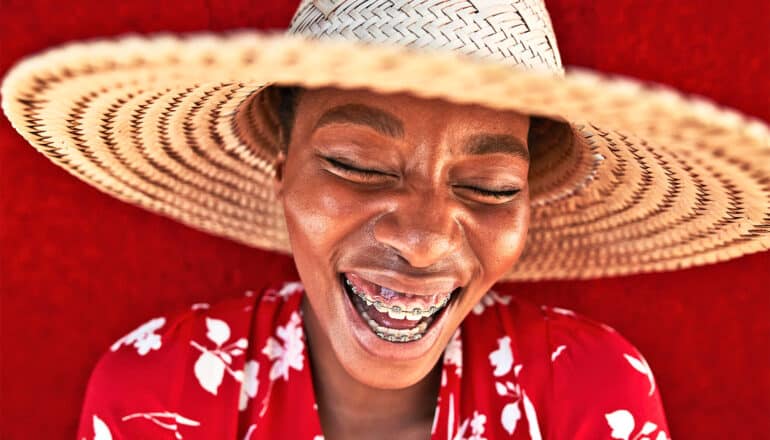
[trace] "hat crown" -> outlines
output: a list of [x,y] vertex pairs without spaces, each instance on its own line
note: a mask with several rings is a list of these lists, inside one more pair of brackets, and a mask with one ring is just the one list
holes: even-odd
[[378,44],[399,45],[422,50],[449,50],[473,57],[493,61],[531,70],[546,71],[562,75],[563,69],[550,18],[542,0],[307,0],[302,0],[293,18],[288,32],[318,39],[335,38]]

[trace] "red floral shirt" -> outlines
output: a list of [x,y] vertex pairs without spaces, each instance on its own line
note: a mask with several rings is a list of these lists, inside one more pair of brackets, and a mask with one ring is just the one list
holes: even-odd
[[[189,310],[171,317],[156,317],[114,343],[98,363],[89,382],[77,439],[239,439],[323,439],[309,368],[300,304],[303,289],[300,283],[286,284],[215,304],[194,304]],[[537,307],[517,298],[490,291],[467,317],[445,349],[440,389],[436,406],[431,439],[587,439],[668,440],[666,422],[654,378],[646,361],[627,341],[610,328],[559,308]]]

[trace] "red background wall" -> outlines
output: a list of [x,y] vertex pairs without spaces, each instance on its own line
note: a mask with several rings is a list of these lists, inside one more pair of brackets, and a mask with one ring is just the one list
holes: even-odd
[[[72,438],[87,378],[99,355],[115,340],[146,319],[200,301],[214,301],[279,278],[295,276],[291,260],[211,237],[113,200],[67,175],[29,147],[2,117],[0,124],[0,323],[2,367],[0,373],[0,435],[3,439]],[[508,284],[499,289],[576,310],[616,327],[644,352],[657,377],[674,439],[764,438],[770,428],[770,258],[767,252],[721,264],[674,273],[651,274],[594,281]],[[549,5],[565,63],[586,66],[668,83],[689,92],[701,94],[770,121],[770,52],[767,29],[770,25],[770,1],[728,1],[607,0],[576,2],[551,0]],[[4,0],[0,2],[0,74],[20,57],[68,40],[133,32],[219,30],[244,27],[279,28],[287,26],[297,0],[286,2],[246,0],[215,2],[197,0],[112,2],[96,1]]]

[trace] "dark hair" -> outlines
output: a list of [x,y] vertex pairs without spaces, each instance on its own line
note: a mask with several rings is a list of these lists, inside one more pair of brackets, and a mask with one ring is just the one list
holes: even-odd
[[303,88],[295,86],[275,86],[275,92],[278,98],[277,114],[282,132],[282,148],[286,150],[290,142],[290,137],[294,123],[297,104],[299,96]]

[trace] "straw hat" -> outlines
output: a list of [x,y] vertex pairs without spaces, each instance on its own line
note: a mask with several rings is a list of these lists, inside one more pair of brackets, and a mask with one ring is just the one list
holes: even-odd
[[563,71],[549,16],[540,0],[453,0],[449,1],[303,0],[286,34],[256,33],[135,36],[66,45],[23,60],[11,70],[2,85],[2,107],[15,129],[41,153],[76,176],[111,195],[202,230],[257,247],[290,253],[282,210],[272,190],[275,157],[280,147],[277,86],[364,88],[384,93],[399,92],[518,111],[556,121],[545,133],[536,133],[530,176],[532,219],[526,251],[506,278],[519,280],[585,278],[674,269],[719,261],[770,248],[770,129],[759,121],[667,88],[582,70]]

